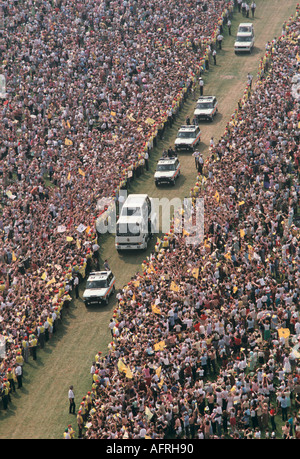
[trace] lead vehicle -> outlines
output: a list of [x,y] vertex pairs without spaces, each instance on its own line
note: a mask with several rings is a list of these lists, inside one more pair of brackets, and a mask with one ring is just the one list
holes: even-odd
[[83,299],[86,306],[99,305],[103,303],[108,304],[110,296],[114,293],[115,289],[115,277],[111,271],[98,271],[96,272],[91,272],[87,280],[86,287],[83,295]]
[[247,52],[251,53],[254,47],[255,40],[254,35],[254,31],[253,24],[251,23],[241,23],[239,26],[234,46],[235,54],[239,53],[240,52]]

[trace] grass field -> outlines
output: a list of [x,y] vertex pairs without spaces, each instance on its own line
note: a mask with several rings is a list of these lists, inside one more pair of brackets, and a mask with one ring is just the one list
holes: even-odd
[[[44,350],[39,350],[37,362],[32,361],[24,367],[24,387],[12,395],[12,401],[7,412],[0,410],[0,439],[61,439],[65,427],[70,423],[76,428],[76,417],[68,414],[68,387],[73,384],[75,392],[75,399],[77,407],[85,394],[91,388],[90,368],[95,355],[99,351],[106,352],[110,337],[108,326],[116,300],[111,299],[110,304],[100,309],[86,309],[83,302],[79,300],[74,300],[53,338]],[[234,37],[238,24],[243,19],[241,14],[235,13],[232,23],[232,36],[228,36],[226,26],[224,32],[223,49],[217,53],[217,66],[211,65],[209,71],[204,74],[204,94],[215,94],[219,102],[219,112],[213,123],[202,123],[202,140],[200,150],[205,156],[208,151],[209,141],[212,136],[217,140],[222,136],[227,123],[237,106],[237,102],[242,96],[247,83],[247,72],[252,73],[255,80],[260,60],[265,51],[265,43],[281,35],[282,25],[295,11],[296,0],[257,0],[256,16],[253,20],[256,38],[255,49],[251,55],[235,55],[233,49]],[[164,148],[173,143],[179,126],[184,123],[187,115],[192,116],[196,101],[188,100],[175,123],[151,153],[150,169],[131,185],[130,192],[148,193],[152,197],[182,198],[189,195],[189,191],[196,179],[194,160],[190,154],[180,154],[181,175],[175,186],[170,188],[165,187],[155,188],[153,177],[156,163]],[[140,254],[118,254],[114,246],[114,239],[112,235],[105,235],[101,240],[101,263],[106,257],[117,278],[117,288],[122,288],[141,267],[141,262],[154,247],[154,240],[148,251]]]

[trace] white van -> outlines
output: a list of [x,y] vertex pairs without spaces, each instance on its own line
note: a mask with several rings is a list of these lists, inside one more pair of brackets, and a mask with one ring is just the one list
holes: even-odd
[[118,251],[125,250],[139,250],[147,248],[148,243],[152,235],[156,228],[157,222],[157,217],[152,205],[151,200],[147,194],[130,194],[127,198],[122,206],[119,218],[116,225],[116,229],[115,246]]

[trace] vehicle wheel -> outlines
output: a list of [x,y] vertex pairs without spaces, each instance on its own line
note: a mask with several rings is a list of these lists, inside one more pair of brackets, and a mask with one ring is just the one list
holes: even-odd
[[105,304],[108,305],[109,304],[109,300],[108,296],[105,300]]

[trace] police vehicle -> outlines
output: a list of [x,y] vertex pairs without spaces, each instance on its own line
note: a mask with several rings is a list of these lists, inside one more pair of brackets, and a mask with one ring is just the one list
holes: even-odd
[[156,170],[154,176],[156,186],[160,185],[161,183],[165,183],[175,185],[175,180],[179,177],[180,173],[180,163],[177,157],[163,157],[158,161]]
[[179,129],[175,143],[175,150],[178,151],[193,151],[200,141],[201,137],[201,133],[200,129],[198,125],[184,125]]
[[108,304],[110,296],[114,293],[115,289],[115,277],[111,271],[100,271],[96,272],[91,272],[87,280],[86,286],[85,290],[83,294],[83,299],[86,306],[99,305],[103,303]]
[[215,96],[203,96],[198,99],[194,113],[194,116],[197,121],[204,120],[208,120],[213,121],[214,116],[217,114],[218,110],[218,104],[217,100]]

